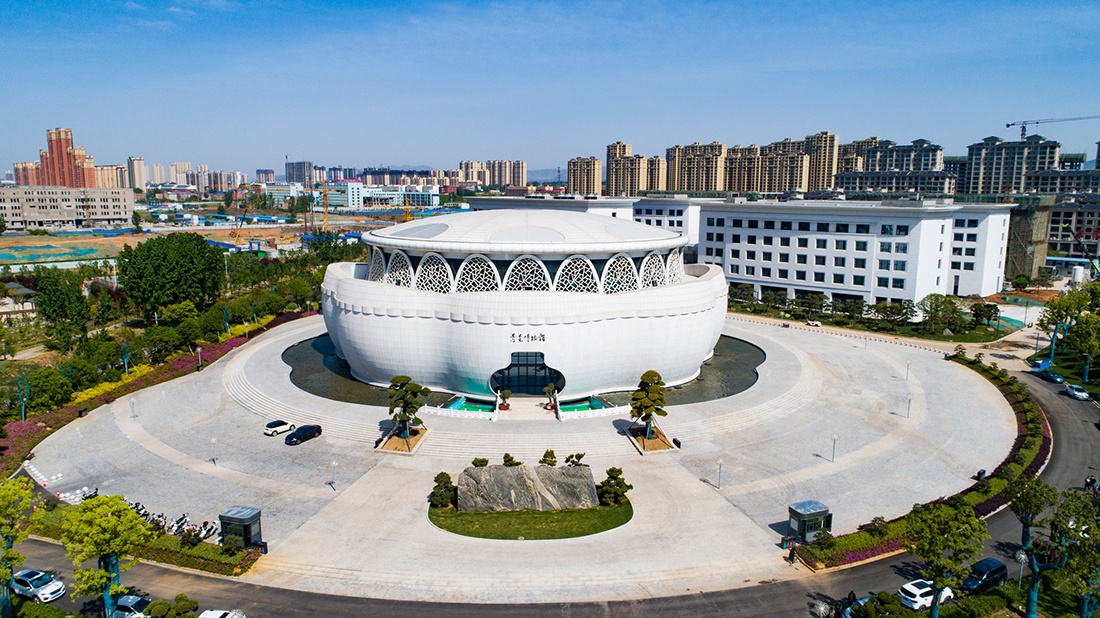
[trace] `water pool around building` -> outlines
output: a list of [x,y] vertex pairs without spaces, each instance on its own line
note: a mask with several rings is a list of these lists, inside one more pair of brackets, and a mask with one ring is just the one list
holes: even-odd
[[[292,368],[290,378],[297,387],[314,395],[342,402],[382,406],[389,406],[388,389],[365,384],[352,377],[348,363],[337,356],[328,334],[303,341],[285,350],[281,358]],[[667,405],[677,405],[714,400],[734,395],[751,387],[757,380],[756,367],[763,363],[765,355],[761,349],[743,340],[722,335],[716,345],[713,357],[704,363],[697,378],[683,385],[671,387],[666,398]],[[632,390],[604,394],[586,400],[562,402],[563,411],[577,411],[606,407],[630,405]],[[446,406],[455,397],[450,393],[434,392],[423,400],[428,406]],[[492,402],[468,401],[464,404],[472,407],[458,409],[492,412]]]

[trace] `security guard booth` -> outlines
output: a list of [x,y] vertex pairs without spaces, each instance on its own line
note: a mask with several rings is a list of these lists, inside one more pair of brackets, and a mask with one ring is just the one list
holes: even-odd
[[831,531],[832,523],[832,515],[828,507],[814,499],[793,504],[789,506],[788,537],[792,537],[802,544],[813,542],[822,531]]
[[252,548],[262,544],[261,520],[261,512],[260,508],[241,506],[232,506],[218,516],[221,525],[220,540],[224,543],[226,536],[235,535],[241,537],[244,548]]

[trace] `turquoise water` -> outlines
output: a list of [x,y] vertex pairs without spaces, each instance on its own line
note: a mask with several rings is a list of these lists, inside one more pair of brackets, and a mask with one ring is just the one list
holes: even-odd
[[480,402],[462,397],[447,407],[450,409],[454,409],[468,411],[491,413],[494,411],[494,405],[489,402]]
[[48,251],[52,249],[62,249],[62,247],[50,245],[37,245],[39,246],[21,247],[11,247],[7,248],[7,252],[0,252],[0,260],[11,261],[17,261],[34,260],[46,258],[52,259],[57,258],[79,258],[98,253],[96,248],[87,248],[75,249],[67,251]]
[[603,409],[607,407],[605,404],[594,397],[589,397],[588,399],[577,402],[565,402],[560,405],[561,411],[565,412],[586,411],[590,410]]

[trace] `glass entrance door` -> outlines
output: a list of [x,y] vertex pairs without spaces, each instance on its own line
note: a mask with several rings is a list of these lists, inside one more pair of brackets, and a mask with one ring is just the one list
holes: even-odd
[[556,390],[560,392],[565,384],[564,378],[560,372],[545,365],[543,352],[512,352],[511,357],[511,364],[507,367],[493,373],[490,383],[494,391],[499,392],[509,390],[514,394],[544,395],[543,389],[549,384],[554,384]]

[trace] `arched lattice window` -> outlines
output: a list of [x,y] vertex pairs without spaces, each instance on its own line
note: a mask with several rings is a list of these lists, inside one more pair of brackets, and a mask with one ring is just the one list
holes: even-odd
[[413,273],[409,259],[402,251],[394,251],[390,259],[389,267],[385,276],[384,282],[393,285],[401,287],[413,287]]
[[424,256],[421,260],[417,270],[415,285],[416,289],[435,292],[442,294],[447,294],[451,292],[452,282],[450,268],[442,257],[437,254],[431,253]]
[[572,256],[565,261],[558,270],[554,290],[564,292],[599,293],[599,287],[598,276],[594,266],[585,256]]
[[384,278],[385,272],[385,258],[383,252],[377,247],[373,247],[372,256],[367,280],[372,281],[380,281]]
[[684,279],[684,273],[682,255],[679,250],[674,250],[670,252],[667,261],[667,279],[669,284],[681,283]]
[[499,275],[494,264],[486,257],[479,255],[472,255],[467,258],[460,267],[456,278],[455,293],[498,291],[500,287]]
[[506,276],[504,290],[546,291],[550,289],[549,275],[541,261],[534,257],[528,256],[522,256],[512,263]]
[[615,256],[607,262],[604,269],[603,284],[602,289],[605,294],[613,294],[638,289],[638,282],[637,275],[632,261],[628,256],[620,254]]
[[666,283],[664,263],[661,257],[655,253],[651,253],[645,257],[642,263],[641,272],[641,287],[651,287],[664,285]]

